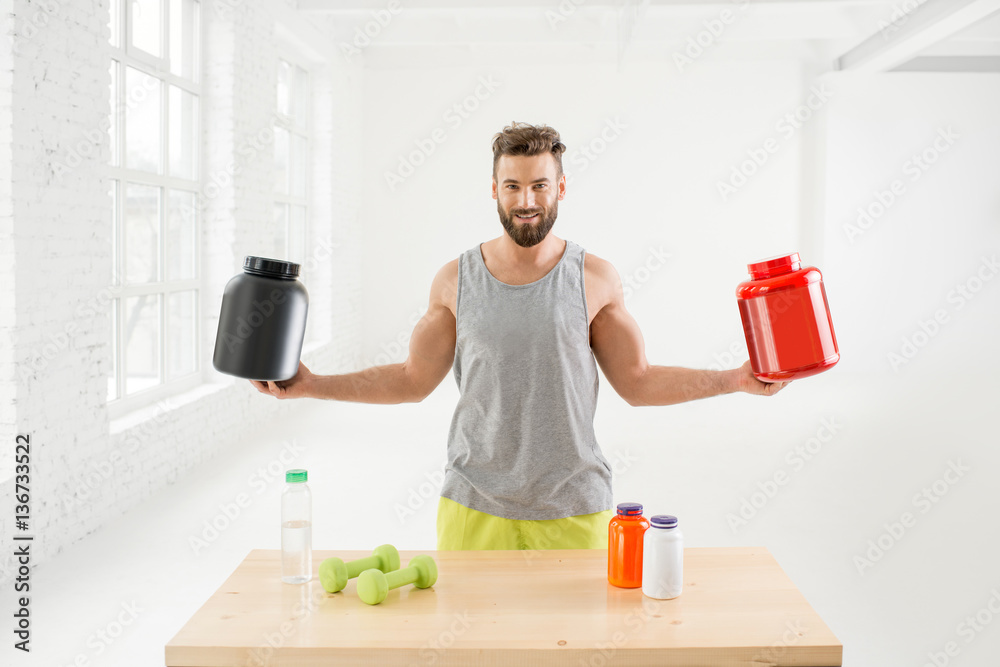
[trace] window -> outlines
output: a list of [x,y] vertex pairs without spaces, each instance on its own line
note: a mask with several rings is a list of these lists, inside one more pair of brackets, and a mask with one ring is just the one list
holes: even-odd
[[112,335],[113,363],[108,385],[108,400],[134,407],[195,384],[198,380],[199,284],[198,251],[201,129],[199,101],[200,7],[198,0],[111,0],[111,116],[110,120],[113,269]]
[[274,132],[275,178],[275,247],[278,258],[300,263],[305,260],[309,159],[308,152],[309,138],[308,123],[309,87],[308,73],[302,68],[284,59],[279,59],[277,75],[277,111]]

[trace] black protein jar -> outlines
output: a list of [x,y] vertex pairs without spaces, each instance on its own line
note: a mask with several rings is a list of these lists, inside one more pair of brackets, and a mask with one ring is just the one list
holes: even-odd
[[243,273],[232,278],[226,286],[223,297],[213,360],[214,368],[220,372],[242,378],[256,380],[288,380],[297,373],[305,329],[308,305],[308,293],[298,278],[300,266],[295,263],[247,255],[244,262]]

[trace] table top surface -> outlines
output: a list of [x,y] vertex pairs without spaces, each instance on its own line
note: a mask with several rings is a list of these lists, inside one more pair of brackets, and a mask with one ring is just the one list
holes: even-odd
[[607,582],[607,550],[443,551],[400,551],[402,567],[416,554],[431,555],[438,566],[438,580],[426,590],[409,585],[390,591],[382,604],[367,605],[358,598],[355,578],[341,591],[330,595],[321,587],[317,574],[320,561],[333,555],[347,561],[372,555],[370,551],[314,550],[312,581],[299,585],[282,583],[279,550],[253,550],[166,646],[167,666],[385,664],[429,664],[676,665],[692,663],[730,665],[842,665],[842,645],[764,547],[684,548],[683,593],[674,600],[657,600],[644,596],[640,588],[622,589]]

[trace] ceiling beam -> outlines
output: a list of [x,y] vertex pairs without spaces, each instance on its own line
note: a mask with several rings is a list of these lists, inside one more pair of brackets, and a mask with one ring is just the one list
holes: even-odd
[[[396,0],[400,6],[408,10],[466,10],[527,8],[532,9],[556,8],[557,4],[543,0]],[[629,6],[662,7],[711,11],[734,7],[734,0],[586,0],[586,7],[620,10]],[[386,9],[388,0],[297,0],[297,10],[301,12],[320,12],[332,14],[356,14]],[[771,5],[789,7],[798,6],[840,8],[855,6],[874,6],[891,4],[892,0],[747,0],[757,7]]]
[[917,72],[946,72],[950,73],[965,72],[986,72],[993,73],[1000,72],[1000,56],[923,56],[914,58],[892,70],[896,72],[904,71]]
[[882,23],[874,34],[839,57],[836,62],[836,69],[843,71],[860,72],[882,72],[890,70],[915,57],[924,49],[969,26],[992,13],[1000,10],[1000,0],[927,0],[921,4],[918,0],[912,0],[911,4],[899,6],[913,8],[908,12],[897,12],[896,16]]

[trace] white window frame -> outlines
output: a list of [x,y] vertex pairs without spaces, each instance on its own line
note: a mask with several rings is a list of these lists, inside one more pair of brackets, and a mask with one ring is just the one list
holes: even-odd
[[[116,47],[109,42],[111,64],[117,62],[118,97],[111,104],[116,107],[117,123],[109,129],[116,134],[114,143],[118,156],[117,164],[108,164],[109,180],[117,183],[117,195],[114,201],[114,243],[112,263],[113,320],[116,325],[112,347],[117,397],[108,400],[109,416],[113,419],[198,386],[202,381],[202,331],[201,300],[203,293],[201,262],[201,196],[204,173],[202,143],[205,111],[202,103],[203,55],[205,21],[203,0],[199,0],[194,82],[170,71],[170,47],[169,38],[170,4],[181,0],[161,0],[160,40],[162,57],[157,58],[131,45],[131,0],[111,0],[119,3],[118,17],[119,43]],[[126,183],[159,187],[161,193],[159,211],[159,281],[147,283],[129,284],[124,282],[124,251],[123,236]],[[125,104],[127,92],[125,74],[127,66],[159,80],[160,94],[160,158],[162,175],[127,167],[125,163],[127,154]],[[160,297],[159,312],[158,364],[160,381],[157,385],[125,395],[125,378],[124,303],[127,298],[157,293]],[[171,190],[195,194],[194,247],[194,279],[165,280],[167,244],[164,231]],[[195,141],[196,178],[192,180],[169,176],[169,88],[170,84],[198,97],[197,137]],[[168,379],[166,351],[168,345],[169,317],[168,299],[171,293],[194,291],[194,371],[180,377]]]
[[[309,237],[310,202],[312,183],[311,173],[312,153],[312,73],[307,65],[287,47],[278,49],[275,65],[276,70],[275,105],[275,128],[287,130],[289,137],[289,157],[293,154],[293,136],[303,138],[306,149],[303,190],[303,194],[299,196],[292,194],[293,188],[288,187],[288,193],[273,192],[275,206],[281,205],[286,206],[288,211],[284,232],[284,256],[279,259],[296,258],[290,253],[291,227],[292,222],[291,210],[293,206],[302,206],[304,213],[302,236],[303,244],[299,261],[304,261]],[[305,87],[301,124],[297,124],[298,120],[280,113],[277,108],[277,69],[282,61],[302,71],[304,79],[298,82]],[[292,162],[289,158],[287,169],[292,173]],[[293,99],[294,92],[290,90],[290,99]]]

